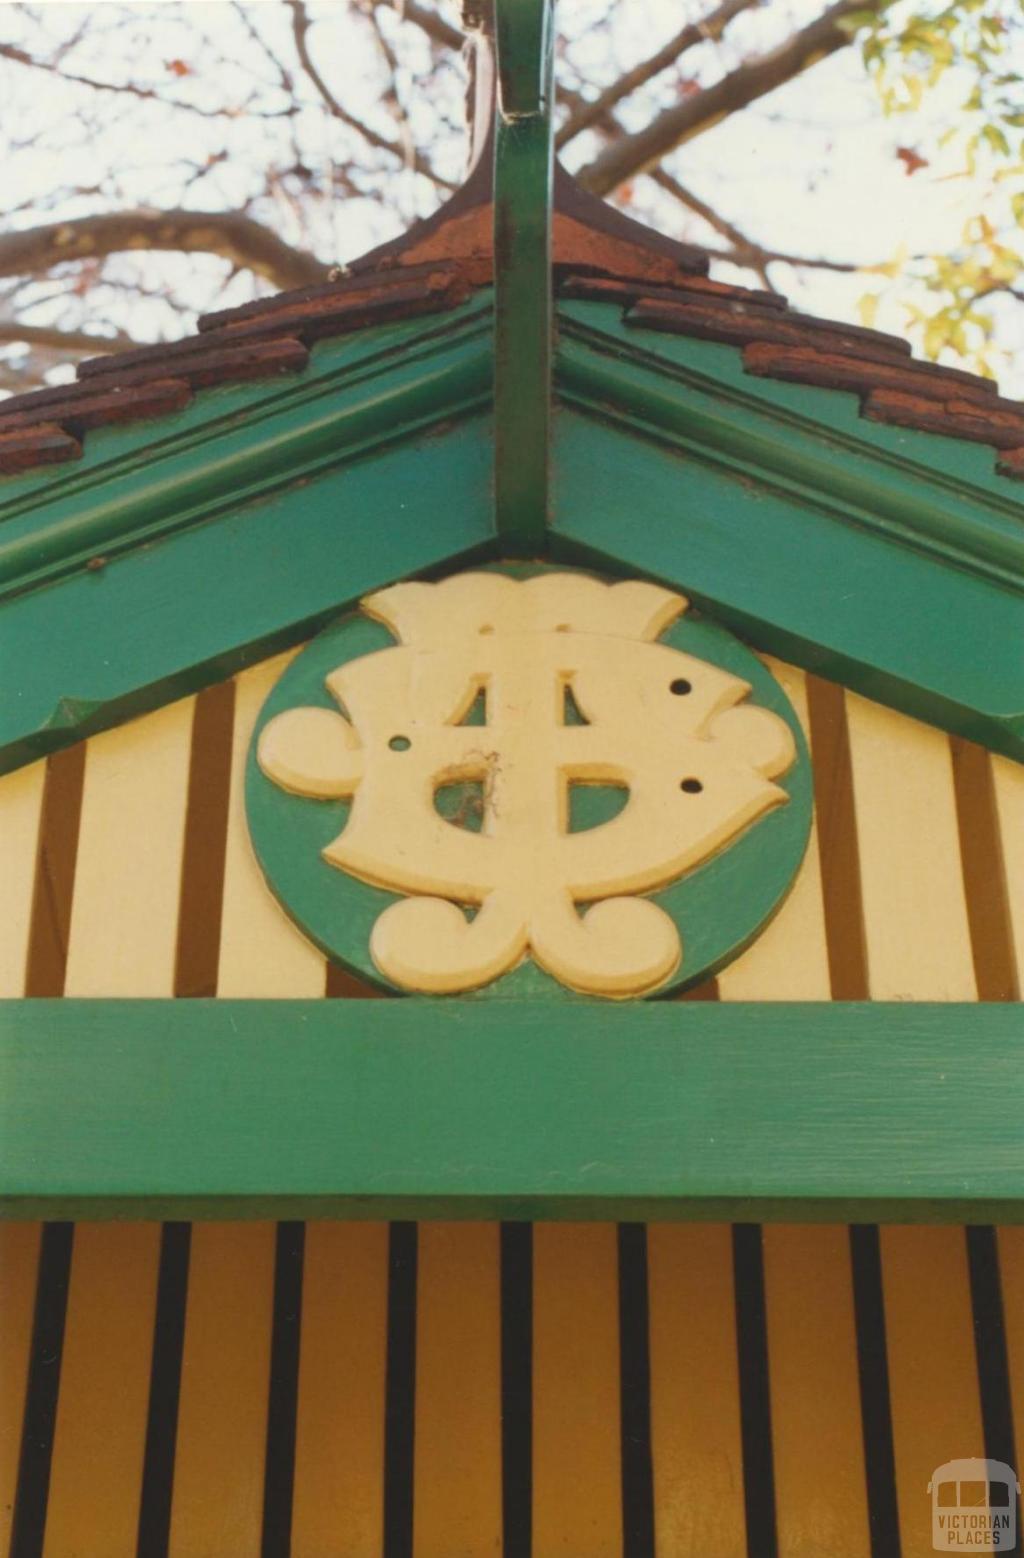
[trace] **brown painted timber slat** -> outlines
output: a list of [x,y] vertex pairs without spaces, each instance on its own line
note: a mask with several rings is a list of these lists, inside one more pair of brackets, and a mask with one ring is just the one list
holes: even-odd
[[57,424],[47,421],[32,427],[0,433],[0,473],[7,474],[19,473],[32,467],[75,459],[81,455],[81,444]]
[[[61,424],[66,431],[74,434],[96,427],[166,415],[187,405],[193,391],[184,379],[158,379],[128,390],[118,388],[97,392],[92,385],[64,386],[61,399],[55,398],[46,408],[47,420]],[[11,410],[11,402],[0,402],[0,432],[39,425],[37,415],[31,407]]]
[[[559,288],[559,295],[568,300],[621,301],[625,306],[649,299],[682,303],[691,302],[696,298],[708,303],[720,299],[724,302],[737,301],[752,303],[772,312],[787,312],[788,305],[782,295],[728,284],[697,275],[681,277],[671,286],[656,286],[638,278],[596,273],[598,268],[586,269],[581,266],[561,267],[566,272]],[[554,269],[558,275],[560,268],[556,262]],[[896,348],[902,343],[894,341]]]
[[915,394],[893,389],[875,389],[867,398],[863,407],[864,415],[872,420],[893,423],[926,432],[936,432],[951,437],[988,444],[997,448],[1011,450],[1019,448],[1024,440],[1024,408],[1014,408],[1012,403],[1004,401],[984,406],[960,397],[947,398],[940,403],[930,400],[919,388]]
[[454,285],[465,282],[465,272],[456,261],[434,261],[426,263],[397,267],[387,271],[365,272],[276,294],[269,298],[258,299],[232,308],[200,316],[197,326],[200,336],[227,328],[234,328],[254,320],[287,315],[297,312],[312,315],[348,305],[349,301],[372,298],[384,302],[391,294],[414,286],[425,292],[445,291]]
[[[857,355],[806,345],[775,345],[763,339],[746,346],[743,357],[745,370],[751,374],[832,389],[862,392],[886,388],[924,397],[928,401],[946,402],[955,396],[971,403],[975,415],[981,418],[991,416],[989,406],[997,401],[993,382],[953,369],[927,364],[868,361],[862,348],[857,347]],[[1024,432],[1024,417],[1018,415],[1018,424]]]
[[[724,302],[716,306],[678,302],[649,301],[644,297],[626,313],[626,324],[735,345],[777,345],[820,356],[816,341],[809,345],[808,336],[824,336],[829,351],[854,355],[864,375],[871,364],[898,370],[910,367],[898,344],[883,339],[882,344],[859,340],[840,326],[810,329],[799,316],[786,317],[738,302]],[[784,370],[771,376],[790,377],[789,372]]]
[[[193,355],[183,354],[174,364],[175,375],[185,380],[194,388],[229,382],[256,379],[303,369],[308,362],[308,352],[303,343],[289,337],[239,345],[211,345],[209,350]],[[84,377],[97,378],[127,386],[151,383],[155,366],[131,366],[114,358],[94,359],[80,366],[79,373]],[[103,364],[102,369],[90,367],[92,362]]]

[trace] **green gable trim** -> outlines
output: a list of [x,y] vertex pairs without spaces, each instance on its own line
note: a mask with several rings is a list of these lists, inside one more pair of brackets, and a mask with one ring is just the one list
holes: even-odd
[[1024,1217],[1024,1040],[1019,1007],[981,1004],[564,1004],[407,999],[402,1001],[24,1001],[0,1005],[3,1128],[0,1132],[0,1210],[7,1216],[654,1218],[1015,1221]]
[[[486,291],[447,315],[373,329],[315,348],[307,372],[286,382],[204,392],[177,417],[90,435],[81,463],[0,484],[0,655],[17,670],[0,705],[0,772],[218,680],[314,631],[370,590],[415,573],[437,573],[502,555],[495,528],[493,296]],[[992,476],[989,450],[859,419],[855,397],[746,377],[736,348],[630,329],[608,303],[566,303],[559,308],[549,558],[617,575],[647,575],[676,588],[753,644],[901,710],[1019,759],[1024,757],[1024,507],[1011,485]]]

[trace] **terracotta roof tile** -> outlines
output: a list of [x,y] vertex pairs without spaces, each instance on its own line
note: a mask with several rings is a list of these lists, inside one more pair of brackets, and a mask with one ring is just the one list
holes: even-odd
[[[91,384],[86,394],[83,386],[65,386],[47,393],[46,417],[76,435],[98,426],[162,416],[183,408],[191,398],[192,390],[186,380],[167,378],[128,388]],[[0,402],[0,431],[39,425],[39,413],[30,403],[36,396],[16,397]]]
[[915,394],[892,389],[877,389],[870,392],[864,404],[864,413],[868,418],[991,445],[998,449],[1012,450],[1024,444],[1024,406],[1001,400],[982,406],[976,401],[952,395],[939,403]]
[[80,443],[60,426],[50,422],[42,422],[32,427],[0,432],[0,472],[7,474],[19,473],[33,467],[77,458],[81,453]]
[[[997,467],[1005,476],[1024,478],[1024,406],[999,398],[990,382],[962,371],[911,360],[909,343],[873,330],[799,315],[778,295],[716,281],[656,254],[666,276],[637,259],[629,245],[610,248],[604,239],[590,250],[573,243],[572,253],[556,251],[553,273],[562,298],[619,303],[630,327],[714,340],[742,348],[744,367],[752,374],[860,394],[866,417],[991,445],[1005,451]],[[360,269],[337,280],[299,289],[202,317],[196,337],[95,358],[79,365],[80,384],[46,389],[0,402],[0,472],[13,472],[79,455],[81,432],[102,425],[163,415],[182,407],[196,388],[301,371],[314,342],[390,321],[449,309],[462,302],[485,277],[472,257],[445,255],[439,258],[382,261],[380,270]],[[620,249],[630,260],[627,275],[611,269]]]
[[[842,330],[836,329],[834,350],[804,345],[777,345],[763,337],[746,346],[743,357],[745,369],[752,374],[821,387],[866,393],[880,388],[889,388],[941,402],[956,394],[965,399],[986,405],[996,400],[996,388],[992,381],[952,369],[905,360],[895,363],[882,357],[877,348],[863,349],[855,356],[856,344],[842,346]],[[795,336],[800,337],[800,324],[791,327]]]

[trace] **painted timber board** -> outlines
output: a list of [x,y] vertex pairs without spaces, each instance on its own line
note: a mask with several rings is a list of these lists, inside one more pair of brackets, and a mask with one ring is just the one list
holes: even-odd
[[567,1004],[557,1012],[540,1003],[414,999],[389,1001],[11,1001],[0,1006],[0,1191],[4,1215],[16,1217],[435,1216],[453,1217],[1018,1220],[1024,1217],[1024,1022],[1020,1006],[945,1003]]

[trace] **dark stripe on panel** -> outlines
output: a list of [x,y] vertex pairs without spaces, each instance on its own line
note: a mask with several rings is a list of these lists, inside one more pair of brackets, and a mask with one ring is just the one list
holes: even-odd
[[417,1271],[418,1234],[415,1222],[396,1222],[391,1225],[389,1243],[384,1490],[384,1558],[411,1558],[413,1534],[413,1499]]
[[833,1000],[863,1000],[868,998],[868,976],[852,774],[843,687],[809,675],[807,679],[808,707],[814,763],[814,787],[822,876],[822,888],[832,996]]
[[951,745],[964,887],[978,995],[981,1001],[1011,1001],[1021,998],[1015,960],[1009,898],[990,758],[986,750],[959,737],[951,737]]
[[184,842],[174,988],[176,995],[184,997],[208,997],[216,995],[227,828],[235,690],[231,680],[199,692],[194,707],[188,792]]
[[[992,1226],[976,1226],[965,1229],[980,1396],[986,1457],[1010,1465],[1020,1474],[1016,1452],[1003,1300],[996,1233]],[[1015,1546],[1002,1550],[1020,1558],[1024,1544],[1018,1499]]]
[[651,1558],[655,1551],[651,1411],[650,1351],[649,1346],[647,1236],[645,1224],[619,1224],[618,1243],[620,1374],[623,1535],[623,1558]]
[[265,1470],[261,1558],[287,1558],[290,1552],[294,1478],[305,1224],[301,1222],[279,1222],[276,1237],[272,1335]]
[[898,1515],[879,1233],[875,1225],[853,1225],[850,1230],[857,1350],[870,1533],[873,1558],[900,1558],[901,1550]]
[[761,1227],[756,1224],[738,1224],[733,1227],[733,1251],[745,1512],[749,1558],[777,1558],[777,1534],[769,1384],[764,1269]]
[[10,1552],[10,1558],[39,1558],[43,1547],[73,1243],[73,1224],[64,1221],[43,1226],[31,1349]]
[[84,741],[47,759],[26,969],[25,995],[32,997],[57,997],[63,994],[87,745]]
[[191,1224],[183,1222],[167,1222],[162,1232],[137,1546],[138,1558],[164,1558],[168,1548],[190,1251]]
[[503,1558],[530,1558],[532,1543],[532,1514],[533,1250],[533,1229],[529,1223],[502,1223],[501,1228],[501,1368],[503,1528]]

